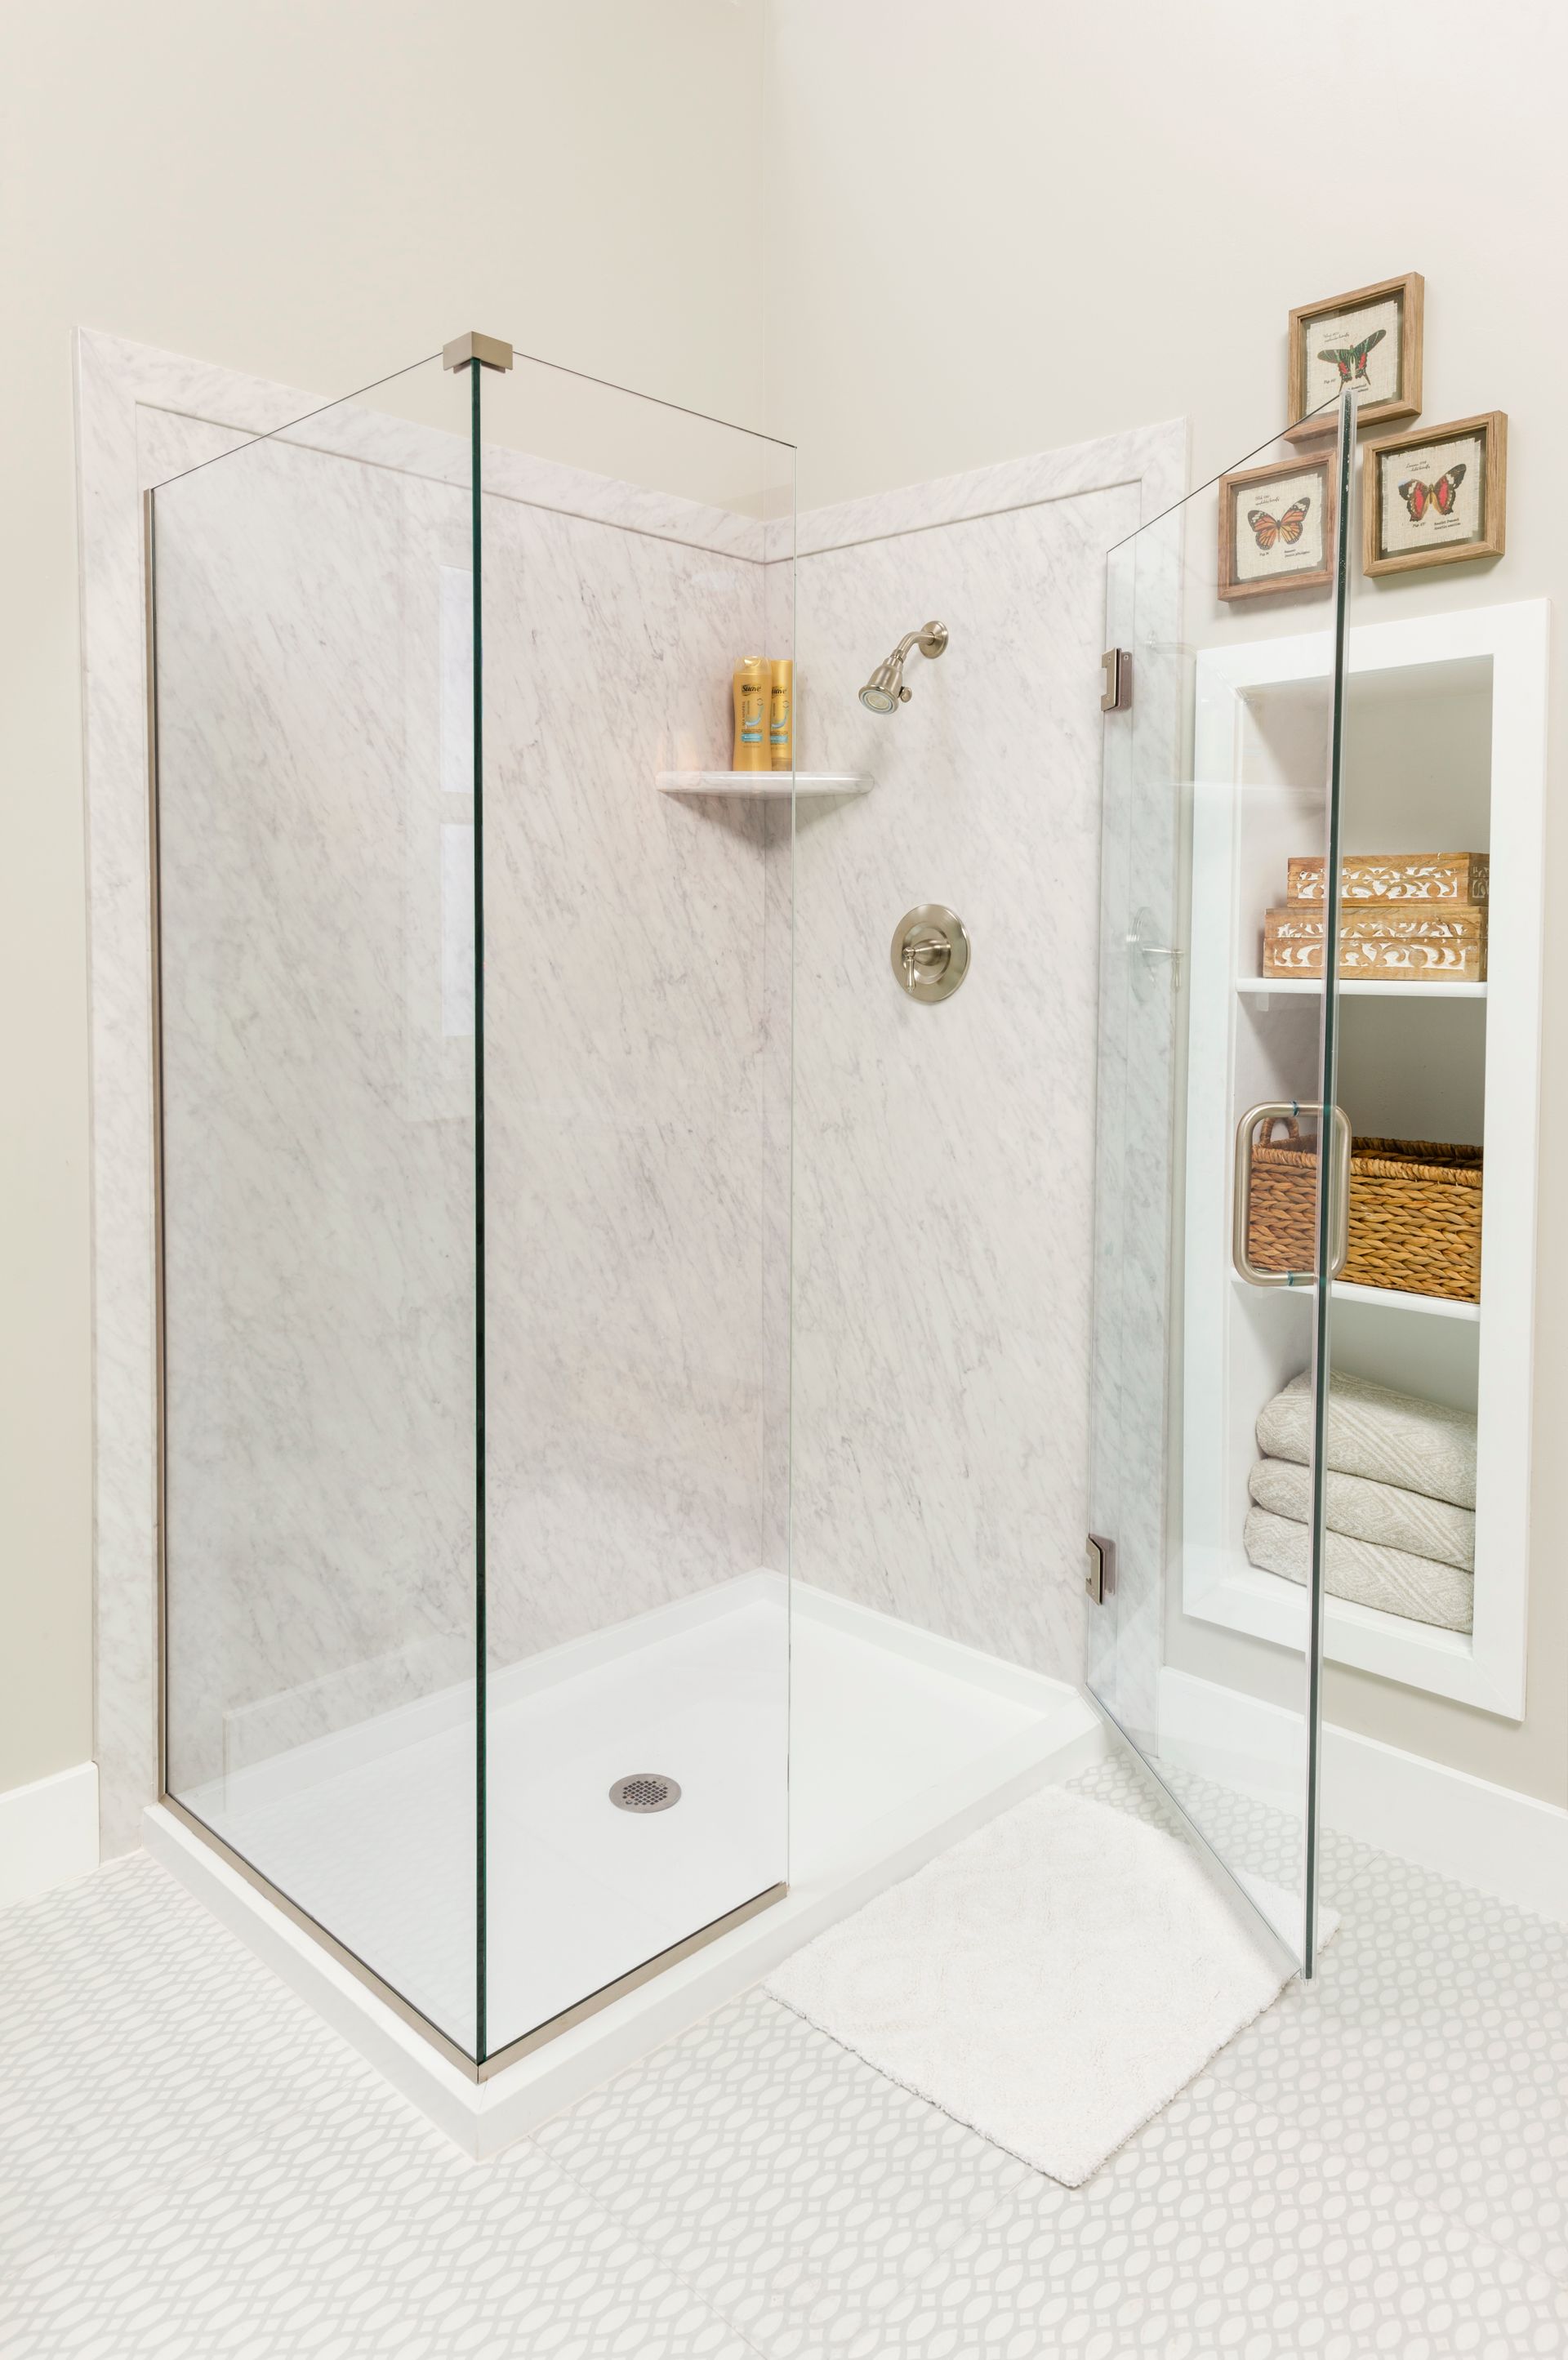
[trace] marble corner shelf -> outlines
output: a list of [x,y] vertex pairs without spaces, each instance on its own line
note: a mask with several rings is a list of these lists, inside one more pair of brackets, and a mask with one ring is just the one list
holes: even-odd
[[787,799],[793,791],[797,798],[861,795],[870,792],[874,781],[867,774],[714,770],[659,771],[654,781],[661,793],[721,795],[751,799]]

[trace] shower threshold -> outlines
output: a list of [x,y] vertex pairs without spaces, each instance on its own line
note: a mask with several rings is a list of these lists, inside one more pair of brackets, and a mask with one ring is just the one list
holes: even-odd
[[[521,2042],[480,2079],[324,1945],[309,1918],[289,1909],[200,1830],[203,1815],[159,1804],[145,1814],[147,1847],[469,2156],[488,2157],[762,1977],[784,1956],[1043,1783],[1073,1773],[1104,1750],[1104,1725],[1078,1690],[797,1582],[790,1586],[790,1874],[724,1913],[707,1907],[697,1885],[669,1896],[649,1883],[649,1927],[656,1901],[704,1932],[667,1944],[650,1941],[649,1968],[619,1979],[615,1996],[564,2007],[545,2038]],[[647,1644],[701,1652],[707,1677],[716,1650],[755,1662],[758,1618],[784,1616],[786,1589],[780,1576],[756,1572],[720,1586],[685,1635],[647,1616]],[[569,1925],[579,1949],[551,1962],[580,1992],[594,1990],[595,1935],[591,1885],[550,1892],[547,1855],[525,1883],[533,1927]],[[601,1692],[609,1743],[624,1748],[626,1677],[642,1652],[633,1644],[605,1666]],[[704,1796],[700,1778],[676,1808],[641,1824],[595,1795],[614,1841],[655,1840]],[[340,1825],[352,1836],[350,1781],[338,1811],[302,1810],[298,1834]],[[269,1867],[291,1832],[285,1796],[269,1825]],[[547,1984],[514,1995],[536,2025],[551,2005]],[[334,1864],[334,1932],[347,1935],[342,1859]],[[628,1774],[660,1768],[621,1750],[614,1767]],[[442,1939],[443,1911],[431,1907],[431,1941]],[[383,1955],[366,1919],[365,1955]]]

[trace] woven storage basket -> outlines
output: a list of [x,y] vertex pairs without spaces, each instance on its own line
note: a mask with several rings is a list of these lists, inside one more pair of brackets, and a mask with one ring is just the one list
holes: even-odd
[[[1365,1136],[1352,1142],[1347,1261],[1340,1276],[1358,1285],[1479,1302],[1483,1151],[1478,1147]],[[1310,1272],[1316,1262],[1316,1137],[1302,1137],[1295,1121],[1287,1122],[1285,1139],[1276,1139],[1274,1120],[1253,1142],[1248,1255],[1257,1268]]]

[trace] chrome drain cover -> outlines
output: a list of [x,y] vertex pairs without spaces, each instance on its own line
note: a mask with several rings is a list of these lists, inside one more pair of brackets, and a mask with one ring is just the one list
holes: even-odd
[[674,1779],[663,1774],[642,1773],[630,1775],[617,1780],[609,1790],[610,1802],[621,1809],[643,1815],[671,1808],[680,1800],[682,1789]]

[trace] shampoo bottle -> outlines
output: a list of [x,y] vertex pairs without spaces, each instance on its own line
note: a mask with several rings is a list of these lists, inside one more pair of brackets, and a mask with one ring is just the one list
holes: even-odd
[[764,770],[770,768],[768,736],[769,668],[765,658],[747,656],[736,664],[733,678],[734,738],[732,767],[736,771]]
[[769,748],[771,768],[775,770],[791,770],[794,767],[793,661],[786,659],[774,659],[771,664]]

